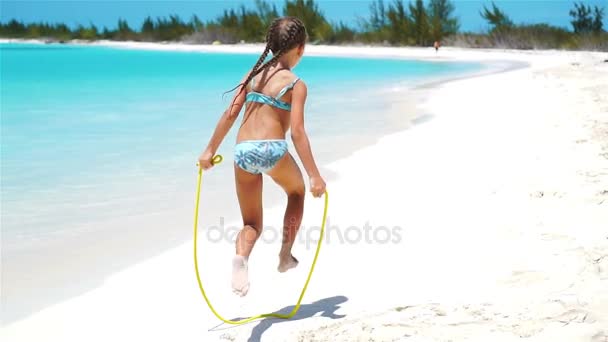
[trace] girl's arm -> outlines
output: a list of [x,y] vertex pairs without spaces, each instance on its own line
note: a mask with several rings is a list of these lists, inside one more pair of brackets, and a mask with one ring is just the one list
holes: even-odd
[[[221,143],[235,122],[245,102],[247,92],[245,83],[236,89],[236,94],[233,98],[230,105],[224,112],[217,124],[214,132],[206,148],[199,157],[199,164],[205,171],[213,166],[212,160]],[[246,77],[240,82],[242,83],[248,78]]]
[[300,80],[293,89],[291,103],[291,137],[297,152],[310,179],[310,190],[315,197],[320,197],[325,191],[326,185],[320,174],[315,162],[304,126],[304,107],[307,95],[307,88],[304,82]]

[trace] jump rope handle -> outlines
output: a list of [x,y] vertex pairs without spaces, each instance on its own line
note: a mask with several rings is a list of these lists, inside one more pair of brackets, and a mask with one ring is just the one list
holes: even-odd
[[[215,165],[221,163],[223,160],[223,156],[218,154],[219,155],[215,155],[212,159],[212,164]],[[199,162],[197,162],[196,166],[200,169],[201,167]]]

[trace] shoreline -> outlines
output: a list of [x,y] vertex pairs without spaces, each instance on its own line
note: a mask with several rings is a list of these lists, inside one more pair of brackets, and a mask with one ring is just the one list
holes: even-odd
[[[309,56],[316,56],[361,58],[400,59],[419,59],[437,61],[486,61],[487,54],[491,53],[499,58],[507,56],[504,60],[509,62],[518,61],[528,62],[531,56],[539,56],[550,57],[556,54],[584,54],[605,55],[605,52],[590,51],[550,50],[535,50],[467,48],[441,47],[437,54],[432,47],[388,46],[360,45],[317,45],[307,44],[305,54]],[[148,42],[103,40],[91,41],[71,40],[64,43],[47,43],[43,40],[31,39],[14,39],[0,38],[0,43],[14,43],[67,46],[95,46],[143,50],[193,52],[247,54],[260,54],[264,47],[264,43],[245,43],[212,45],[214,44],[192,44],[180,42]],[[447,55],[441,51],[448,51]]]
[[[403,223],[398,214],[402,206],[424,208],[423,212],[416,214],[406,220],[406,227],[412,226],[414,222],[427,226],[422,219],[424,214],[433,214],[435,206],[457,217],[454,209],[448,209],[446,200],[429,197],[422,186],[418,186],[410,179],[406,179],[396,185],[399,188],[406,188],[417,196],[407,196],[396,203],[389,203],[386,208],[375,208],[367,213],[364,205],[348,199],[353,185],[360,191],[390,196],[391,190],[374,189],[375,184],[360,183],[360,179],[365,179],[365,175],[362,171],[350,172],[358,169],[357,165],[370,158],[381,160],[380,166],[375,166],[373,171],[386,181],[379,181],[386,186],[395,175],[390,169],[396,166],[405,172],[415,174],[408,176],[414,179],[418,176],[426,178],[439,176],[437,170],[429,169],[427,174],[421,171],[413,172],[411,166],[407,168],[407,161],[392,161],[391,153],[404,153],[418,161],[423,161],[421,154],[426,153],[439,152],[438,146],[424,145],[423,151],[414,151],[411,146],[420,144],[424,133],[435,132],[439,129],[444,129],[448,121],[456,127],[463,126],[455,118],[450,120],[445,115],[445,107],[449,105],[449,93],[446,89],[457,90],[459,84],[478,84],[484,82],[491,82],[495,79],[505,79],[512,82],[516,80],[521,81],[523,75],[530,73],[540,73],[553,67],[567,65],[573,60],[577,61],[591,59],[595,60],[604,54],[592,54],[588,56],[584,53],[559,53],[560,56],[545,56],[549,52],[513,57],[517,60],[526,59],[531,66],[520,69],[499,73],[443,82],[423,88],[426,94],[424,103],[415,108],[432,116],[444,112],[435,119],[428,120],[423,118],[419,126],[402,129],[398,132],[386,135],[371,145],[357,150],[345,157],[323,165],[338,174],[337,182],[327,186],[331,193],[330,206],[330,217],[333,209],[336,213],[340,227],[348,226],[348,223],[357,223],[373,217],[380,223]],[[156,326],[164,333],[147,335],[153,339],[180,338],[184,340],[200,339],[201,335],[195,336],[192,329],[187,328],[188,324],[199,324],[202,318],[207,328],[217,321],[209,313],[193,285],[190,265],[184,260],[190,260],[190,242],[186,242],[159,255],[127,268],[108,277],[101,286],[88,291],[78,298],[73,298],[55,305],[23,320],[7,326],[10,336],[16,337],[23,334],[24,339],[28,340],[26,331],[34,327],[42,328],[40,333],[43,337],[45,332],[54,332],[68,339],[77,338],[83,332],[96,326],[95,322],[81,322],[82,327],[67,328],[73,324],[73,320],[80,321],[76,310],[86,310],[92,305],[100,305],[104,309],[99,315],[99,319],[110,313],[113,303],[119,303],[118,299],[111,299],[111,296],[117,295],[127,301],[126,313],[119,313],[113,320],[115,329],[122,329],[120,337],[133,336],[139,328],[157,320],[149,313],[135,322],[127,318],[129,313],[139,312],[131,305],[136,303],[145,304],[147,297],[163,290],[169,290],[173,292],[171,297],[177,297],[174,304],[172,298],[157,298],[156,306],[168,308],[185,308],[191,314],[181,323],[172,321],[164,327]],[[424,298],[414,300],[406,295],[398,300],[381,296],[379,303],[373,304],[365,298],[359,285],[347,285],[343,282],[351,278],[356,282],[357,275],[347,276],[351,268],[346,267],[344,280],[329,284],[326,280],[335,278],[335,267],[345,267],[339,264],[339,259],[352,258],[354,265],[363,266],[355,262],[362,257],[357,256],[357,250],[354,246],[332,245],[333,246],[320,252],[324,257],[315,274],[313,281],[325,284],[325,286],[318,285],[307,294],[305,302],[323,298],[327,299],[326,305],[331,304],[332,308],[345,301],[341,296],[346,297],[346,302],[341,305],[340,314],[347,313],[349,318],[335,323],[321,317],[312,317],[305,313],[313,308],[302,311],[311,320],[278,324],[265,334],[265,338],[278,338],[282,336],[297,334],[307,340],[332,340],[329,336],[334,336],[336,332],[340,332],[341,339],[348,340],[355,337],[348,334],[348,327],[358,327],[366,321],[377,322],[372,318],[368,317],[363,313],[368,311],[375,312],[374,316],[386,317],[381,308],[388,308],[387,304],[393,302],[398,306],[424,302]],[[224,295],[226,283],[210,284],[212,290],[225,310],[227,304],[231,304],[235,307],[234,314],[238,315],[261,307],[274,310],[290,303],[294,299],[285,297],[277,293],[272,305],[263,305],[263,298],[267,299],[271,296],[274,285],[267,289],[258,288],[254,298],[247,299],[244,303]],[[228,329],[223,333],[197,332],[215,340],[231,339],[240,341],[244,337],[255,335],[257,327],[265,327],[264,321],[253,327],[238,329]],[[256,276],[255,282],[260,283],[276,280],[278,284],[285,284],[289,286],[299,286],[300,279],[294,279],[292,275],[284,279],[270,273],[264,265],[259,265],[252,272],[258,272],[266,277]],[[383,258],[390,258],[395,249],[389,246],[376,246],[372,244],[368,246],[368,255],[376,262],[382,262]],[[160,281],[160,284],[153,284],[150,289],[139,289],[141,283],[155,279],[159,269],[172,273],[179,283],[168,280]],[[421,267],[436,267],[443,269],[438,260],[426,260],[420,267],[406,260],[406,265],[415,274],[424,278]],[[427,236],[421,232],[407,230],[408,238],[419,244],[438,243],[433,236]],[[428,289],[423,291],[418,289],[411,292],[425,294],[430,301],[445,296],[434,285]],[[305,218],[305,223],[316,222],[318,203],[312,203],[307,199],[307,207],[311,208]],[[274,257],[272,245],[257,248],[265,250],[256,255],[256,266],[262,260]],[[211,250],[200,258],[222,256],[228,253],[220,249],[226,246],[212,246]],[[387,277],[395,282],[398,278],[393,275],[388,275],[378,270],[371,270],[365,267],[373,276],[380,279]],[[384,292],[395,295],[397,288],[402,287],[399,282],[395,284],[389,281],[383,288]],[[225,264],[213,266],[212,274],[226,275]],[[280,207],[268,208],[269,217],[280,217]],[[390,320],[399,320],[410,314],[406,308],[396,312],[404,314],[396,318],[390,312]],[[422,255],[429,254],[418,248],[414,248],[408,244],[407,247]],[[421,307],[422,314],[426,315],[428,310],[435,310],[435,307]],[[504,57],[509,52],[485,52]],[[499,184],[496,189],[499,194],[508,190]],[[106,332],[104,337],[99,337],[100,341],[111,336],[113,332]],[[302,267],[295,273],[299,278],[306,267]],[[306,265],[311,256],[303,256],[302,263]],[[184,330],[174,335],[169,335],[175,328]],[[483,126],[492,124],[479,116]],[[489,233],[475,232],[483,237],[490,238]],[[298,322],[303,325],[294,332],[287,332],[294,329]],[[481,195],[477,188],[473,186],[473,194]],[[415,252],[405,252],[407,256],[416,257]],[[128,293],[136,297],[127,299],[123,297]],[[446,310],[447,305],[439,305],[439,310]],[[122,324],[118,323],[122,317],[128,321]],[[273,323],[266,323],[267,327],[262,332],[268,330]],[[433,104],[433,100],[438,98],[443,100]],[[448,237],[457,239],[455,235],[448,233]],[[364,316],[364,320],[356,320],[357,316]],[[425,128],[432,125],[436,131]],[[446,50],[457,54],[458,50]],[[477,55],[479,51],[474,51],[470,55]],[[453,317],[452,313],[448,310],[448,317]],[[385,216],[384,221],[378,221],[383,215]],[[484,283],[483,279],[475,278],[479,282]],[[417,164],[425,168],[430,167],[423,164]],[[60,326],[52,328],[51,324],[57,324]],[[436,189],[432,188],[431,193],[435,194]],[[101,304],[104,299],[110,302]],[[338,260],[331,257],[341,256]],[[476,134],[473,130],[467,134]],[[404,56],[411,53],[404,51]],[[463,60],[465,56],[457,56]],[[334,252],[329,248],[337,248]],[[34,336],[37,332],[29,332]],[[416,284],[421,280],[414,280]],[[445,182],[440,183],[447,187]],[[466,134],[462,139],[467,139]],[[495,86],[500,82],[494,82]]]

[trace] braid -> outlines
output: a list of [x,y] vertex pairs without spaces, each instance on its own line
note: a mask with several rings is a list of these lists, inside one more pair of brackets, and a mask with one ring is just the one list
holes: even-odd
[[[246,80],[233,88],[223,93],[225,94],[233,91],[239,87],[243,86],[248,84],[257,73],[255,73],[266,58],[270,51],[270,50],[268,43],[265,48],[265,49],[252,69]],[[246,87],[242,87],[239,93],[243,91]]]
[[283,41],[282,48],[282,50],[286,50],[291,48],[294,47],[290,45],[297,45],[296,36],[299,32],[301,27],[298,25],[290,25],[287,30],[287,35]]
[[260,67],[263,63],[268,55],[270,51],[270,47],[267,44],[265,49],[260,57],[252,69],[248,77],[243,84],[247,85],[253,78],[253,77],[259,73],[259,71],[258,71]]
[[266,40],[266,46],[264,51],[252,69],[249,76],[244,83],[245,85],[249,83],[257,74],[265,68],[260,69],[260,67],[268,55],[271,50],[270,42],[272,36],[278,28],[280,21],[278,20],[274,20],[269,28],[265,38]]
[[[246,85],[258,74],[269,67],[276,65],[281,57],[293,48],[305,43],[307,36],[306,29],[303,23],[299,19],[292,17],[276,18],[270,26],[266,35],[266,47],[244,82],[224,93],[225,94],[241,87],[237,96],[246,89]],[[264,63],[265,59],[272,50],[273,56],[268,62]],[[235,104],[233,100],[230,109]]]
[[262,72],[264,70],[271,66],[273,66],[277,64],[279,59],[284,55],[284,51],[281,51],[275,55],[266,63],[264,65],[254,72],[253,76],[255,76]]
[[[300,30],[302,26],[294,25],[290,25],[287,29],[287,34],[279,34],[281,40],[279,41],[278,48],[273,53],[273,57],[259,69],[254,68],[252,73],[252,77],[254,77],[261,72],[269,67],[277,64],[279,59],[293,46],[290,45],[295,45],[294,42],[297,43],[295,39]],[[271,34],[273,33],[273,28],[276,28],[281,21],[280,20],[276,20],[271,27],[267,35],[268,45],[270,45]]]

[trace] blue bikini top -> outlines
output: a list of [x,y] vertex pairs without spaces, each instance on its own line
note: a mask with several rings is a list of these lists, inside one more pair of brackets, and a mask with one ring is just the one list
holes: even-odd
[[[286,92],[292,89],[299,80],[299,78],[297,78],[287,85],[280,91],[276,97],[272,97],[268,95],[253,91],[249,92],[246,97],[246,102],[256,102],[276,107],[287,111],[291,111],[291,104],[284,102],[279,99],[284,96]],[[251,88],[252,90],[256,79],[252,79],[251,84]]]

